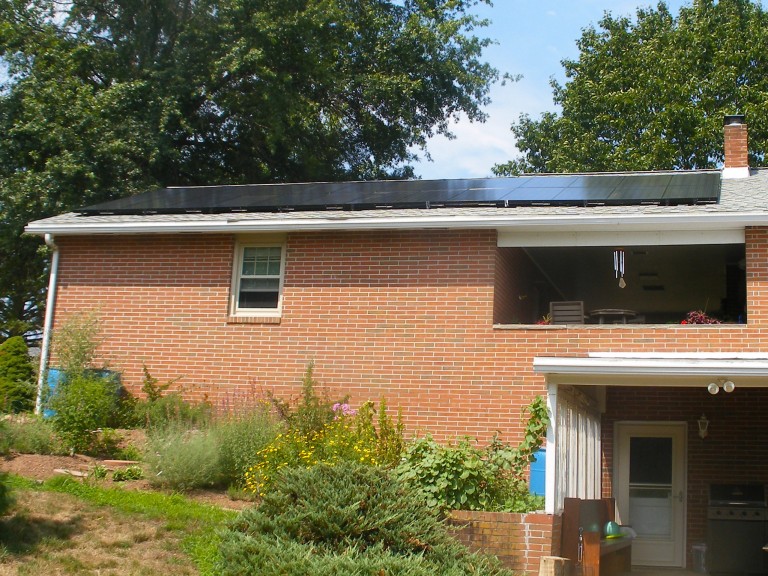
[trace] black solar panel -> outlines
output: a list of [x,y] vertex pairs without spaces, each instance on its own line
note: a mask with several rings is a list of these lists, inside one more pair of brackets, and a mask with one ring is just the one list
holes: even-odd
[[389,208],[415,208],[426,209],[444,207],[480,206],[513,207],[539,205],[568,206],[657,204],[664,205],[714,203],[719,201],[721,175],[717,172],[676,172],[664,173],[553,175],[530,175],[508,178],[386,181],[324,183],[268,184],[234,186],[178,187],[160,189],[130,197],[78,209],[82,215],[113,214],[260,212],[335,210],[363,210]]

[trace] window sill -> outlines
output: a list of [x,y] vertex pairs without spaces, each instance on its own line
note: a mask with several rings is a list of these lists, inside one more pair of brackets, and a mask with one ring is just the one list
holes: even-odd
[[227,320],[227,324],[281,324],[281,316],[229,316]]

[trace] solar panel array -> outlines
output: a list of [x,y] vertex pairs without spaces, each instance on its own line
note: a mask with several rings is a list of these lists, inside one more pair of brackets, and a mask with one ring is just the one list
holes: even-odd
[[640,204],[687,205],[718,202],[720,191],[720,174],[716,172],[669,172],[659,173],[552,175],[535,175],[505,178],[437,180],[364,181],[360,182],[271,184],[166,188],[79,209],[82,215],[111,214],[159,214],[393,209],[426,209],[448,207],[492,206],[496,207],[545,206],[636,205]]

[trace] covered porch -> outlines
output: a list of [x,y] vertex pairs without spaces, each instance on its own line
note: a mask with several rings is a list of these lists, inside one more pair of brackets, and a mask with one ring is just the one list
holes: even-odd
[[[594,353],[584,357],[540,357],[534,359],[534,370],[546,378],[552,422],[547,439],[546,464],[546,513],[560,514],[565,497],[592,498],[615,497],[619,523],[632,527],[639,534],[633,543],[633,572],[701,569],[703,553],[708,573],[768,574],[768,555],[761,549],[768,541],[768,515],[748,523],[719,524],[711,518],[711,489],[718,485],[747,485],[764,487],[768,481],[768,427],[762,422],[768,408],[768,354],[686,353]],[[767,507],[764,495],[760,506]]]

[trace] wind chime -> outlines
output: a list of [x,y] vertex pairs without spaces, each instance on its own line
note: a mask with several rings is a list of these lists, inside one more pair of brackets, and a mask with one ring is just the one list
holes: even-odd
[[624,278],[625,266],[625,253],[623,248],[618,248],[613,251],[614,265],[615,277],[619,279],[618,286],[623,289],[626,285]]

